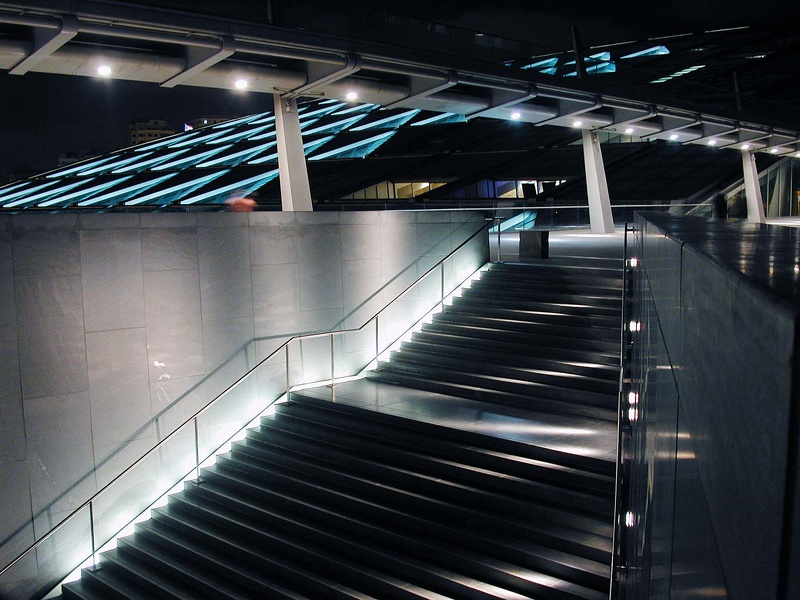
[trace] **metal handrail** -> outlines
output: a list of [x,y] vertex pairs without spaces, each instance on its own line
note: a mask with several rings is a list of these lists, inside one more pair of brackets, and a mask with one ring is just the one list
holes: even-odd
[[[490,220],[419,277],[399,293],[388,303],[359,327],[349,329],[298,335],[291,337],[221,392],[177,427],[157,444],[115,477],[100,490],[73,511],[62,521],[41,538],[31,545],[9,564],[0,571],[0,578],[8,571],[51,537],[88,506],[90,514],[92,557],[97,553],[94,531],[93,506],[95,501],[118,481],[161,448],[168,441],[182,431],[184,427],[204,413],[222,397],[235,388],[259,367],[282,351],[286,351],[287,361],[289,345],[294,341],[362,331],[374,318],[376,322],[376,337],[378,317],[407,292],[480,234],[490,227],[493,221]],[[264,410],[276,402],[280,396],[265,406]],[[199,454],[196,468],[199,479]],[[195,439],[197,452],[197,430],[195,426]],[[287,393],[289,392],[288,371],[287,369]],[[376,352],[379,344],[376,338]],[[330,378],[334,380],[333,370]],[[442,286],[442,303],[444,298]]]
[[624,222],[623,249],[621,306],[619,380],[617,414],[617,442],[615,472],[614,504],[612,534],[612,546],[610,572],[609,600],[614,600],[616,577],[616,571],[619,566],[620,551],[621,529],[622,525],[621,512],[623,468],[622,464],[623,456],[623,431],[624,409],[626,384],[625,371],[627,364],[626,356],[627,336],[627,311],[629,274],[628,255],[628,232],[633,231],[628,222]]

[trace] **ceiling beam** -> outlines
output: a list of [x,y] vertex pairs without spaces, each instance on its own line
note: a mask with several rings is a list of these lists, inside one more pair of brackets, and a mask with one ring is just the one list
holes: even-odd
[[79,22],[74,16],[64,15],[61,19],[61,26],[55,30],[48,27],[34,27],[34,44],[32,52],[8,72],[13,75],[24,75],[76,36],[79,30]]

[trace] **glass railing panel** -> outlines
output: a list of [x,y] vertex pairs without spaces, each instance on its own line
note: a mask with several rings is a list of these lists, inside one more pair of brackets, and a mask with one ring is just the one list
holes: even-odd
[[[399,338],[415,323],[428,313],[435,304],[441,301],[441,265],[438,265],[421,278],[404,293],[378,314],[378,343],[379,351],[383,352]],[[420,299],[420,290],[424,290],[424,303]]]
[[332,347],[332,337],[328,334],[318,336],[307,336],[292,339],[288,344],[289,368],[289,382],[290,386],[319,382],[331,381],[332,377],[332,358],[333,354]]
[[97,496],[93,502],[95,529],[95,540],[98,547],[113,537],[157,499],[165,493],[195,468],[195,435],[193,421],[190,422],[177,430],[155,450],[143,458],[134,466],[124,473]]
[[376,359],[377,325],[377,320],[373,318],[360,329],[355,331],[347,331],[337,335],[342,340],[342,351],[339,353],[339,346],[336,347],[337,352],[335,356],[335,377],[346,377],[358,374],[364,368],[371,364]]
[[5,571],[0,579],[0,599],[18,599],[40,597],[55,586],[65,575],[79,566],[92,551],[90,519],[90,512],[87,505],[53,531],[49,537],[33,550],[14,563]]

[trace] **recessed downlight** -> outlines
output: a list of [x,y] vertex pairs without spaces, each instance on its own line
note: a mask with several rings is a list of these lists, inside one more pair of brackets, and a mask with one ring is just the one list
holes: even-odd
[[751,145],[747,143],[743,144],[742,143],[741,149],[744,150],[749,150],[751,147]]
[[249,85],[248,81],[244,79],[237,79],[234,84],[235,88],[241,90],[242,90],[246,89]]
[[677,140],[679,136],[676,134],[671,134],[669,137],[669,139],[673,141]]
[[347,100],[352,101],[357,99],[358,98],[358,94],[354,91],[350,91],[345,96]]
[[97,69],[97,73],[101,76],[106,77],[111,75],[112,71],[111,67],[107,65],[100,65]]
[[775,154],[777,154],[779,150],[777,149],[779,148],[772,148],[770,151],[770,153]]
[[717,144],[717,140],[715,139],[710,139],[712,140],[708,140],[707,144],[710,146],[714,146]]
[[511,119],[514,120],[519,120],[521,117],[521,113],[519,112],[513,112],[511,115]]
[[573,127],[581,127],[583,124],[584,123],[580,120],[575,120],[572,124]]

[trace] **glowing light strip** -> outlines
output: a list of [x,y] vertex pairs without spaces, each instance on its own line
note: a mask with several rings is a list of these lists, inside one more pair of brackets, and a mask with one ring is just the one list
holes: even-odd
[[109,162],[120,156],[116,154],[112,156],[107,156],[100,159],[90,161],[89,163],[84,162],[75,166],[68,167],[64,169],[52,172],[45,177],[50,178],[58,178],[77,173],[87,169],[95,167]]
[[350,125],[366,117],[366,112],[365,114],[356,115],[356,116],[319,126],[313,129],[303,131],[303,135],[310,135],[318,133],[322,133],[336,128],[340,131],[347,128]]
[[274,126],[270,125],[265,125],[253,129],[249,129],[244,131],[237,131],[227,136],[214,140],[211,144],[219,144],[224,142],[237,141],[244,138],[248,138],[249,136],[254,135]]
[[10,208],[24,204],[32,203],[32,204],[41,199],[47,198],[54,194],[67,191],[81,185],[85,184],[86,180],[81,180],[64,186],[52,188],[38,194],[31,196],[27,196],[13,202],[3,205],[4,208]]
[[245,161],[249,158],[266,150],[277,145],[277,142],[270,142],[254,147],[230,154],[225,154],[213,160],[204,162],[196,165],[199,168],[211,167],[239,157],[247,157],[241,159],[238,164]]
[[193,139],[202,134],[204,130],[198,130],[196,131],[184,132],[153,141],[134,146],[134,150],[137,152],[149,151],[163,146],[167,146],[177,142],[182,142],[188,139]]
[[356,127],[350,129],[350,131],[360,131],[372,129],[378,129],[382,124],[399,121],[406,119],[397,126],[400,126],[421,112],[419,109],[413,109],[402,113],[398,114]]
[[177,175],[177,173],[169,173],[169,174],[144,182],[118,190],[113,191],[103,195],[80,202],[77,206],[88,206],[109,200],[127,194],[132,195],[141,190],[144,190],[159,184],[168,179]]
[[255,120],[267,117],[273,113],[270,112],[266,112],[253,115],[249,115],[220,123],[213,126],[214,129],[226,129],[236,125],[248,124]]
[[[0,196],[0,206],[4,203],[24,195],[31,194],[43,189],[49,187],[56,185],[58,181],[53,180],[31,188],[21,190],[17,190],[16,192]],[[30,183],[29,181],[24,183]]]
[[[308,154],[310,152],[326,143],[336,136],[327,136],[327,137],[307,142],[303,144],[304,154]],[[261,164],[277,160],[278,155],[277,152],[266,156],[246,162],[251,165]]]
[[204,159],[218,154],[231,147],[231,144],[217,148],[213,148],[205,152],[198,154],[192,154],[165,164],[161,164],[152,168],[153,171],[159,171],[171,168],[194,161],[193,164],[196,164],[200,162]]
[[389,131],[377,136],[374,136],[370,138],[328,151],[309,158],[309,160],[318,160],[342,154],[382,140],[387,139],[395,134],[395,131]]
[[120,169],[116,169],[111,173],[121,174],[133,171],[143,171],[145,168],[157,165],[187,153],[191,149],[187,148],[173,152],[172,152],[130,165]]
[[81,176],[93,175],[98,173],[109,172],[119,167],[124,166],[147,156],[150,156],[150,152],[147,153],[126,158],[119,161],[101,165],[90,170],[81,172]]
[[176,143],[168,145],[170,149],[181,148],[187,146],[193,146],[211,141],[224,135],[226,135],[227,131],[223,130],[223,131],[214,132],[208,131],[204,135],[197,137],[193,137],[188,140],[178,140]]
[[200,179],[188,181],[171,187],[164,190],[156,191],[142,197],[127,201],[123,204],[127,206],[140,204],[146,202],[155,198],[164,197],[183,190],[194,187],[195,189],[227,173],[230,170],[225,170],[208,175]]
[[[245,193],[252,192],[275,178],[279,172],[278,168],[265,173],[227,185],[181,201],[180,204],[185,205],[196,203],[211,197],[217,196],[224,193],[241,190]],[[251,185],[257,183],[259,185]]]
[[123,182],[134,176],[132,175],[121,178],[115,178],[114,180],[105,182],[94,186],[88,189],[79,190],[66,195],[57,197],[38,204],[39,207],[45,207],[70,201],[71,200],[94,193],[100,192]]

